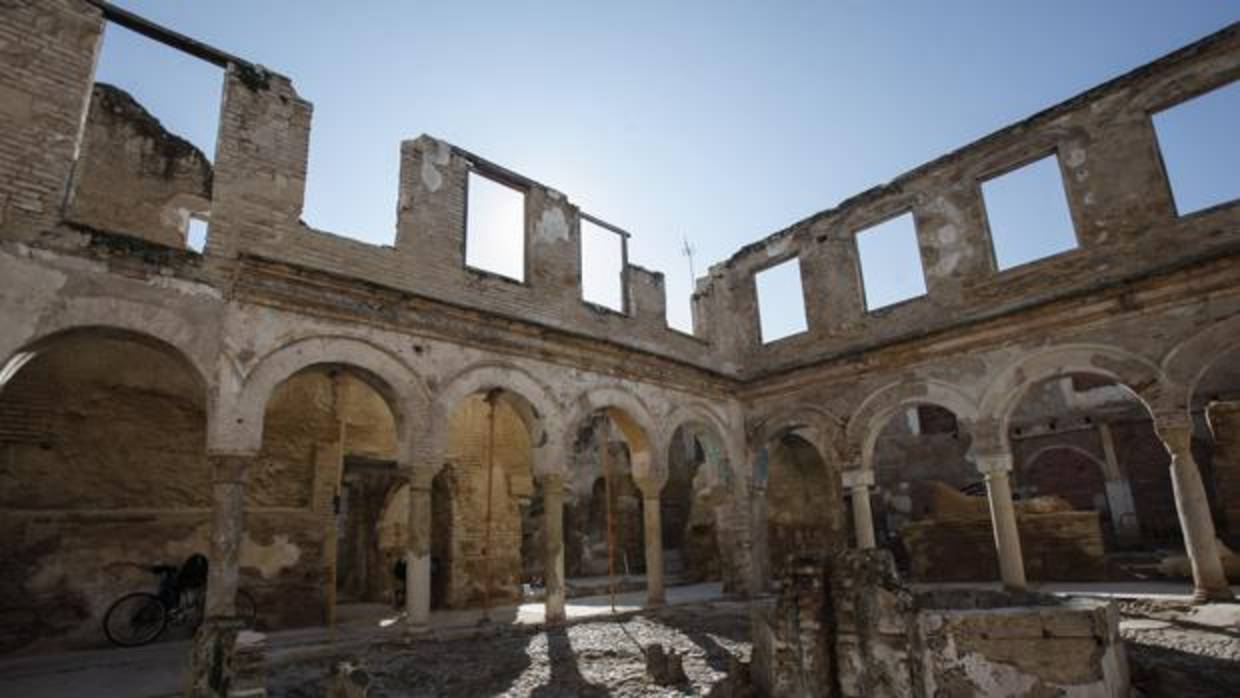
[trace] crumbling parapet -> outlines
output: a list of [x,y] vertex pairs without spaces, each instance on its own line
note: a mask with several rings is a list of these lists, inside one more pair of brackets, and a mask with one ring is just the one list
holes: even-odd
[[185,247],[190,215],[209,215],[212,183],[212,166],[207,157],[189,142],[167,131],[160,122],[126,92],[111,85],[95,83],[80,153],[75,169],[66,218],[96,229],[120,232],[171,247]]
[[753,614],[754,651],[753,658],[754,685],[766,696],[893,697],[924,698],[941,695],[980,697],[1066,695],[1127,697],[1130,683],[1126,658],[1118,630],[1118,610],[1109,602],[1080,599],[1065,600],[1038,594],[971,589],[915,592],[899,582],[890,553],[880,550],[843,552],[828,558],[802,558],[783,577],[778,601],[755,607]]

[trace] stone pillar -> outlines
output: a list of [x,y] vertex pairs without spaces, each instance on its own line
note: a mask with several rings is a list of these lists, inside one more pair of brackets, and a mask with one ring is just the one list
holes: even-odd
[[770,557],[767,500],[765,483],[753,483],[750,490],[749,511],[749,522],[752,540],[751,549],[751,566],[750,593],[755,596],[763,594],[770,588],[771,562]]
[[999,563],[1001,580],[1005,588],[1011,590],[1024,590],[1027,586],[1015,510],[1013,503],[1009,473],[1012,469],[1012,457],[1010,453],[976,455],[976,465],[979,471],[985,477],[991,517]]
[[1224,573],[1216,541],[1216,534],[1203,482],[1191,451],[1192,426],[1186,411],[1182,414],[1162,415],[1155,418],[1156,431],[1171,456],[1170,468],[1175,500],[1187,554],[1192,568],[1195,601],[1230,600],[1234,597]]
[[661,504],[658,489],[642,487],[644,502],[644,534],[647,587],[647,605],[653,607],[665,604],[664,576],[663,569],[664,565],[662,541],[661,516]]
[[243,621],[235,618],[241,546],[244,533],[244,479],[246,468],[253,459],[253,455],[209,454],[208,458],[212,471],[212,522],[208,579],[205,603],[205,619],[195,634],[185,695],[194,698],[223,698],[230,695],[236,670],[234,659],[239,635],[244,627]]
[[210,455],[209,459],[212,470],[212,522],[209,571],[205,610],[208,618],[227,618],[235,615],[235,602],[239,578],[239,562],[244,529],[244,478],[246,467],[254,457],[247,455]]
[[874,474],[872,470],[853,469],[842,472],[843,486],[848,489],[852,505],[854,532],[858,549],[873,549],[876,545],[870,497],[870,488],[874,483]]
[[434,475],[432,470],[424,468],[414,468],[408,471],[409,489],[408,532],[406,554],[406,615],[407,631],[415,633],[429,630],[431,589],[431,485]]
[[563,474],[552,474],[543,477],[544,525],[545,544],[544,573],[545,592],[544,611],[545,623],[559,623],[566,620],[565,603],[565,564],[563,518],[564,494],[565,483]]

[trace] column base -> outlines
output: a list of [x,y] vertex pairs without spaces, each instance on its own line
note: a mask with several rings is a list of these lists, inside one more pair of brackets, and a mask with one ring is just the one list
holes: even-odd
[[185,694],[186,698],[237,698],[243,696],[255,698],[265,696],[265,635],[245,630],[246,624],[243,620],[232,618],[207,618],[199,628],[193,640],[190,670]]
[[1231,602],[1236,600],[1235,595],[1229,586],[1215,589],[1195,588],[1192,599],[1193,604],[1204,604],[1212,602]]

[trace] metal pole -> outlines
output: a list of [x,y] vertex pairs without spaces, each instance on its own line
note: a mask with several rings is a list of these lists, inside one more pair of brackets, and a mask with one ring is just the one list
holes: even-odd
[[488,436],[485,461],[487,470],[486,509],[483,554],[483,622],[489,621],[491,581],[491,544],[494,456],[495,430],[495,402],[498,395],[494,390],[487,394],[486,401],[489,407],[488,416]]

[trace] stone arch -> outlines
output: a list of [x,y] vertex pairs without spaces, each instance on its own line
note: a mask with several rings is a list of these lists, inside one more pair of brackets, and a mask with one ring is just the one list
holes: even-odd
[[665,450],[677,431],[683,427],[696,429],[716,440],[722,456],[735,466],[741,460],[734,450],[733,441],[726,438],[727,430],[724,426],[726,422],[717,412],[708,406],[697,402],[691,402],[686,404],[677,405],[664,420],[665,428],[659,438],[660,448]]
[[[755,453],[761,450],[772,440],[785,434],[796,433],[809,442],[828,465],[845,457],[845,448],[842,442],[843,431],[840,420],[828,410],[814,405],[800,404],[776,411],[768,416],[760,418],[749,430],[750,447]],[[766,475],[758,458],[754,465],[752,476],[754,483],[760,486],[764,484]],[[835,462],[836,467],[840,466],[839,462]]]
[[445,381],[432,406],[428,437],[430,452],[435,456],[437,466],[447,446],[448,421],[454,409],[466,398],[473,394],[501,390],[505,402],[517,413],[528,429],[535,454],[535,468],[563,467],[559,464],[546,462],[553,451],[560,431],[564,428],[562,412],[548,387],[527,371],[510,363],[495,361],[471,365]]
[[427,390],[418,374],[393,354],[366,341],[346,336],[313,336],[286,344],[264,356],[249,373],[228,412],[228,421],[219,428],[232,433],[213,433],[213,444],[243,453],[255,453],[261,447],[265,408],[276,387],[302,370],[319,365],[338,365],[354,369],[360,377],[386,400],[396,422],[398,439],[398,454],[412,454],[417,438],[424,433],[417,426],[424,422],[430,406]]
[[847,441],[850,454],[859,460],[856,466],[865,470],[873,469],[873,455],[878,437],[892,416],[902,407],[921,404],[932,404],[952,412],[961,423],[971,424],[976,421],[978,413],[977,402],[967,393],[958,387],[943,381],[928,379],[913,381],[897,381],[879,388],[868,395],[848,423],[847,430]]
[[1171,387],[1180,391],[1178,396],[1185,409],[1191,407],[1191,401],[1196,399],[1201,380],[1230,353],[1240,348],[1240,315],[1235,315],[1208,326],[1180,342],[1167,353],[1161,362],[1161,369]]
[[1010,453],[1009,431],[1012,414],[1030,388],[1046,380],[1076,374],[1089,374],[1103,376],[1126,388],[1140,400],[1152,415],[1167,409],[1168,394],[1167,383],[1160,368],[1145,358],[1114,346],[1095,344],[1074,344],[1050,347],[1029,353],[1005,367],[985,389],[980,404],[974,446]]
[[600,411],[607,412],[619,428],[629,448],[635,479],[642,479],[658,484],[660,488],[667,475],[653,457],[658,444],[659,433],[656,429],[652,411],[642,399],[623,386],[613,384],[592,387],[584,391],[575,402],[559,440],[559,450],[554,453],[556,467],[567,468],[567,456],[572,452],[576,431],[590,415]]
[[133,340],[171,350],[189,369],[210,397],[210,388],[214,383],[213,360],[217,352],[218,340],[200,326],[187,321],[182,315],[159,307],[115,299],[72,299],[35,333],[25,337],[13,336],[0,339],[0,386],[41,348],[69,333],[92,332],[124,336]]

